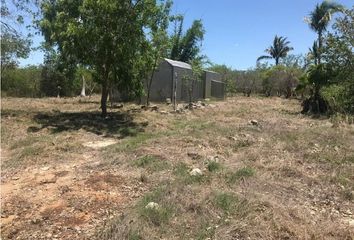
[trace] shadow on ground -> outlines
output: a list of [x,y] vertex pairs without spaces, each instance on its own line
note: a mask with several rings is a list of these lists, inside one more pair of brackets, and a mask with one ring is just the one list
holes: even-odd
[[41,125],[41,127],[32,126],[28,128],[28,132],[36,132],[46,128],[50,129],[52,133],[58,133],[66,131],[76,131],[80,129],[107,137],[123,138],[127,136],[134,136],[140,132],[143,132],[148,123],[136,123],[131,115],[126,113],[118,113],[120,112],[110,113],[106,118],[102,118],[100,112],[72,112],[68,113],[59,112],[55,113],[39,113],[33,116],[33,120],[37,123]]

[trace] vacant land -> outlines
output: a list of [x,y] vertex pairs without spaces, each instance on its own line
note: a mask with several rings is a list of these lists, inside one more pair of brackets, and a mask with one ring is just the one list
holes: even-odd
[[[298,101],[275,98],[253,98],[235,97],[223,102],[213,102],[194,110],[180,113],[170,113],[171,106],[160,104],[157,109],[142,109],[139,105],[131,104],[113,108],[107,119],[100,119],[98,97],[66,99],[2,99],[1,134],[1,233],[2,239],[222,239],[354,239],[354,126],[327,119],[316,119],[299,114],[301,107]],[[192,168],[200,168],[202,175],[190,176]],[[145,208],[151,202],[157,203],[151,208]]]

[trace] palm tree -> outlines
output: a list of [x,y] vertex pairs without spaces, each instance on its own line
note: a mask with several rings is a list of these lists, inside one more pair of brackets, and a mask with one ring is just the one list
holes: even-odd
[[314,41],[312,48],[309,48],[308,58],[309,56],[310,60],[313,60],[315,65],[319,64],[318,63],[319,55],[319,51],[318,42],[316,41]]
[[270,55],[265,55],[261,56],[256,60],[259,61],[263,59],[275,59],[275,64],[278,65],[280,59],[286,57],[289,51],[293,50],[293,48],[289,46],[290,42],[286,40],[288,39],[285,37],[279,37],[276,35],[273,42],[273,45],[266,49],[265,52],[266,52]]
[[323,39],[322,37],[328,26],[331,19],[332,14],[336,12],[343,10],[343,6],[337,3],[328,1],[325,1],[320,4],[317,4],[314,10],[309,14],[308,18],[305,19],[308,23],[311,29],[317,33],[318,37],[318,50],[317,63],[320,64],[321,62],[321,57],[322,43]]

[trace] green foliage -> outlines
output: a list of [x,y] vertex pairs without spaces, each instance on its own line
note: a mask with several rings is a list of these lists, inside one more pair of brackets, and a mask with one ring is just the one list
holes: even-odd
[[202,63],[201,59],[192,59],[190,62],[192,69],[192,74],[187,74],[182,77],[183,84],[187,87],[188,94],[189,98],[189,102],[190,104],[193,100],[193,95],[195,86],[197,82],[201,81],[203,72],[202,67],[203,63]]
[[6,72],[2,73],[1,86],[2,96],[25,97],[41,97],[40,87],[41,75],[42,67],[33,66],[29,66],[24,68],[18,68],[8,69]]
[[[166,186],[163,186],[158,188],[154,191],[145,195],[142,200],[138,203],[138,211],[140,215],[148,221],[157,226],[160,226],[167,223],[172,216],[173,214],[173,208],[169,203],[164,200],[164,196],[167,194],[166,191]],[[146,205],[151,202],[154,202],[159,204],[160,205],[156,208],[146,208]]]
[[190,169],[187,164],[182,162],[183,163],[179,163],[174,167],[173,174],[177,176],[177,180],[183,183],[183,184],[187,184],[202,183],[210,180],[208,176],[202,175],[198,175],[194,176],[190,175]]
[[329,107],[332,112],[349,113],[353,113],[354,111],[354,98],[352,94],[353,89],[349,89],[354,86],[352,86],[346,83],[344,84],[332,84],[328,86],[323,88],[321,91],[321,95],[325,98],[329,105]]
[[144,69],[144,57],[147,51],[146,42],[146,36],[150,29],[157,23],[153,21],[157,14],[161,9],[154,0],[141,1],[116,0],[100,1],[89,0],[75,1],[63,1],[55,2],[47,0],[43,2],[42,7],[43,18],[40,22],[40,26],[47,43],[57,48],[64,61],[70,63],[74,62],[91,68],[95,70],[97,82],[101,84],[102,88],[101,107],[103,116],[107,115],[107,110],[106,106],[108,94],[111,87],[115,86],[118,90],[135,95],[141,95],[143,91],[141,79],[146,73],[140,70]]
[[302,99],[303,99],[305,95],[309,95],[309,90],[310,92],[308,78],[306,73],[303,73],[299,78],[299,82],[295,89],[296,93],[300,95]]
[[237,76],[237,72],[231,69],[232,68],[225,65],[221,65],[215,64],[208,68],[208,70],[216,72],[220,74],[221,75],[221,79],[226,85],[226,92],[232,94],[237,92],[237,87],[236,82],[235,80]]
[[308,58],[310,62],[311,62],[316,65],[318,64],[318,60],[320,56],[319,50],[318,43],[317,41],[314,41],[312,48],[309,48]]
[[150,40],[146,41],[147,47],[147,51],[143,58],[146,74],[150,74],[150,75],[147,79],[146,83],[147,87],[147,97],[146,102],[148,106],[149,104],[150,92],[153,79],[154,73],[158,65],[162,58],[168,55],[167,51],[170,46],[169,36],[167,31],[169,26],[170,18],[170,12],[172,4],[172,1],[168,1],[164,4],[158,6],[159,10],[156,13],[155,18],[152,19],[151,30],[149,34],[150,36]]
[[265,59],[272,59],[272,57],[275,61],[275,65],[278,65],[280,59],[286,57],[289,51],[293,50],[293,48],[288,46],[290,43],[287,39],[286,37],[279,37],[276,35],[273,41],[273,45],[266,49],[265,52],[269,54],[269,55],[260,56],[257,60],[258,61]]
[[255,170],[253,168],[249,167],[246,167],[242,168],[233,173],[232,173],[227,176],[228,182],[232,184],[235,183],[241,179],[251,177],[255,174]]
[[250,97],[251,93],[256,93],[261,91],[261,81],[262,83],[261,76],[261,72],[257,70],[250,70],[246,71],[242,71],[238,72],[238,75],[236,79],[236,87],[238,92],[241,92],[246,96]]
[[315,89],[319,89],[325,85],[329,82],[329,72],[325,64],[320,64],[316,65],[311,65],[307,72],[308,76],[308,80],[309,84],[313,85]]
[[211,172],[214,172],[220,170],[222,167],[223,166],[219,163],[215,161],[209,161],[207,165],[207,169]]
[[287,98],[291,97],[294,93],[294,91],[298,83],[300,77],[303,71],[295,64],[291,67],[292,64],[289,63],[290,66],[288,67],[281,65],[275,66],[267,70],[263,76],[263,80],[262,84],[264,93],[268,96],[277,94],[279,96],[283,95]]
[[325,40],[325,45],[323,55],[327,67],[330,71],[329,79],[329,83],[334,85],[324,90],[323,93],[325,97],[330,103],[333,111],[338,111],[345,114],[354,113],[354,55],[353,51],[354,47],[354,8],[343,11],[344,16],[337,18],[333,26],[335,32],[328,34]]
[[166,161],[156,156],[146,155],[144,156],[139,158],[134,161],[134,164],[135,166],[145,168],[151,171],[157,171],[166,169],[169,165],[167,161]]
[[17,66],[19,58],[27,58],[30,52],[31,41],[30,36],[24,36],[23,33],[17,30],[17,26],[24,24],[24,13],[25,6],[29,3],[24,1],[7,1],[1,0],[1,60],[1,72],[2,76],[8,69],[11,69]]
[[200,53],[201,49],[201,43],[203,40],[205,32],[202,22],[202,20],[196,20],[193,22],[191,27],[187,30],[185,34],[183,34],[183,20],[184,20],[183,16],[176,16],[175,19],[175,32],[171,38],[172,42],[172,46],[170,52],[170,58],[174,60],[185,62],[190,62],[195,59],[201,59]]
[[[312,52],[317,56],[316,64],[320,64],[321,62],[321,56],[323,49],[322,50],[323,40],[323,34],[326,30],[328,26],[331,19],[332,14],[336,12],[344,10],[343,9],[343,7],[339,4],[335,2],[329,1],[324,1],[320,4],[317,4],[315,8],[306,19],[308,23],[310,28],[318,34],[318,37],[316,47],[316,51]],[[314,48],[313,46],[313,50],[315,50]]]
[[59,96],[70,96],[79,95],[81,87],[80,81],[75,81],[75,75],[76,67],[73,65],[68,65],[66,61],[62,59],[62,56],[58,54],[54,51],[47,51],[44,62],[44,65],[42,69],[40,89],[43,96],[48,96],[52,97]]
[[[354,92],[352,87],[353,73],[354,68],[352,64],[353,60],[353,40],[354,34],[352,29],[354,25],[353,22],[353,10],[346,10],[340,5],[334,2],[325,1],[321,4],[317,4],[314,10],[307,19],[310,27],[313,30],[318,34],[318,40],[314,44],[310,52],[309,57],[313,60],[315,65],[310,66],[306,76],[310,90],[310,97],[303,102],[303,112],[320,113],[324,113],[330,111],[334,112],[338,111],[346,113],[353,111],[353,104],[354,100],[352,96]],[[324,34],[329,24],[332,14],[341,10],[345,14],[344,17],[338,18],[333,26],[336,31],[333,33],[328,33],[324,39]],[[326,60],[323,62],[320,60]]]
[[232,212],[239,201],[237,197],[234,195],[230,193],[227,193],[223,192],[215,195],[214,202],[214,203],[217,207],[221,209],[225,212]]

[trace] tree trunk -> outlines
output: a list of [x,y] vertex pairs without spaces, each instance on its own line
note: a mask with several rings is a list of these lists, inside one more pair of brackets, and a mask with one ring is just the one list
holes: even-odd
[[102,89],[101,102],[101,106],[102,114],[101,112],[102,117],[106,117],[107,115],[107,103],[108,93],[109,89],[108,88],[107,80],[106,78],[102,84]]
[[146,104],[148,107],[150,104],[150,95],[151,87],[152,83],[155,70],[157,64],[157,60],[155,57],[155,63],[154,61],[153,69],[151,74],[150,79],[148,83],[147,95]]
[[84,75],[82,75],[82,88],[80,96],[85,97],[86,95],[85,90],[86,84]]
[[320,64],[321,64],[321,60],[322,44],[322,31],[319,31],[318,34],[318,59],[317,63]]
[[275,61],[276,67],[279,63],[279,58],[275,58]]

